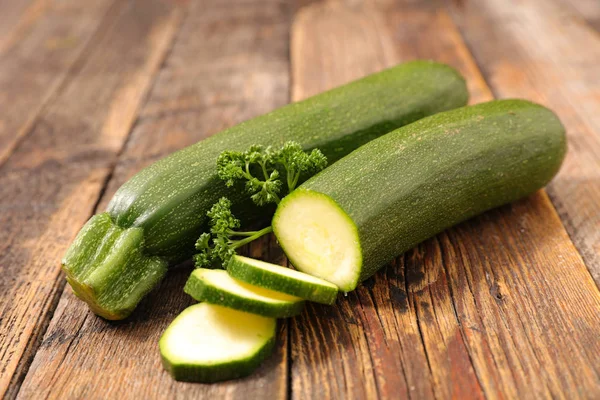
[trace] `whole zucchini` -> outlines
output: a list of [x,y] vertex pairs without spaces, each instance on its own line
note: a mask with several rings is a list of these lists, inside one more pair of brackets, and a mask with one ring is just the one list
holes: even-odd
[[140,300],[163,276],[169,263],[185,259],[193,253],[195,241],[202,231],[208,209],[224,194],[241,207],[235,211],[243,215],[265,213],[255,208],[248,208],[240,199],[242,191],[229,191],[216,175],[216,159],[223,150],[245,150],[252,144],[279,146],[290,140],[298,142],[306,149],[319,148],[333,162],[365,143],[391,130],[431,114],[465,105],[468,97],[464,79],[448,65],[425,61],[416,61],[400,65],[242,123],[171,155],[142,170],[119,189],[108,206],[107,212],[90,218],[63,259],[63,269],[76,294],[90,305],[94,312],[107,319],[121,319],[130,314]]
[[273,218],[273,230],[280,244],[294,266],[300,270],[331,282],[344,291],[352,291],[360,281],[368,278],[393,258],[443,230],[487,210],[513,201],[533,193],[547,184],[558,171],[566,152],[565,130],[557,117],[547,108],[522,100],[500,100],[440,113],[391,132],[365,145],[305,182],[281,201]]

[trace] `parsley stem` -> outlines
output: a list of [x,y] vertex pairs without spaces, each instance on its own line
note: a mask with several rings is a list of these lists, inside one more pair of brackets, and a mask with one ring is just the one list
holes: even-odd
[[295,175],[292,182],[292,185],[289,185],[289,192],[292,192],[295,188],[298,182],[300,174],[299,170]]
[[245,238],[237,241],[233,241],[231,248],[236,249],[259,238],[260,237],[273,231],[272,227],[270,226],[269,226],[261,230],[255,232],[254,235]]
[[269,180],[269,175],[266,169],[266,163],[262,162],[260,164],[264,175],[265,181]]
[[288,192],[291,192],[293,189],[294,184],[293,183],[293,173],[291,169],[287,169],[286,167],[287,174],[287,178]]
[[227,232],[229,236],[253,236],[257,234],[262,232],[262,230],[256,231],[240,231],[228,230]]
[[274,199],[276,204],[279,204],[281,200],[280,199],[278,195],[276,193],[272,192],[271,195]]

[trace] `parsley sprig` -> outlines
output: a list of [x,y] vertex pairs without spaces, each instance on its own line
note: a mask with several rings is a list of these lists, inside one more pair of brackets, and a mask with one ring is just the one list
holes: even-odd
[[[327,158],[316,148],[309,153],[304,151],[298,143],[288,142],[280,149],[275,150],[271,147],[251,146],[246,152],[226,151],[220,154],[217,161],[217,174],[225,182],[228,187],[233,187],[237,181],[245,181],[245,189],[254,203],[260,206],[272,203],[278,204],[281,200],[282,187],[285,185],[280,176],[284,175],[288,193],[294,190],[302,176],[307,177],[315,174],[327,166]],[[210,231],[202,234],[196,242],[196,248],[198,252],[194,257],[196,267],[212,267],[216,265],[225,266],[231,257],[236,254],[238,248],[257,239],[266,234],[271,232],[273,227],[269,226],[257,231],[238,231],[242,223],[232,213],[230,200],[223,196],[208,212]]]
[[224,151],[217,159],[217,172],[219,177],[225,181],[226,185],[230,187],[240,180],[246,180],[246,189],[254,203],[258,205],[264,205],[270,203],[279,203],[283,183],[280,175],[280,170],[284,173],[288,193],[294,190],[302,174],[310,176],[326,167],[327,159],[318,149],[314,149],[310,153],[304,152],[301,146],[294,142],[287,142],[281,149],[275,150],[271,147],[264,148],[258,145],[251,146],[246,152],[230,151]]

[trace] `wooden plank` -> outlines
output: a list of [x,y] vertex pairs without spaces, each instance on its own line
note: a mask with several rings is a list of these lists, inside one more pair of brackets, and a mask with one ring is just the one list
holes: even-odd
[[453,8],[456,18],[495,94],[499,97],[524,97],[544,104],[556,111],[567,129],[569,141],[569,152],[560,174],[549,186],[548,192],[574,242],[580,251],[597,284],[600,285],[600,134],[600,71],[598,67],[600,60],[600,35],[577,22],[569,10],[551,1],[530,0],[526,2],[511,2],[487,0],[476,7]]
[[[164,155],[219,131],[226,127],[270,110],[289,102],[288,22],[289,6],[276,0],[228,1],[199,2],[188,11],[185,23],[122,154],[99,207],[103,209],[115,190],[134,173]],[[109,323],[91,314],[85,305],[74,297],[69,286],[64,290],[57,310],[20,392],[20,397],[48,396],[52,398],[118,398],[122,399],[203,398],[255,398],[284,399],[287,393],[287,332],[285,324],[281,324],[276,354],[249,378],[218,384],[206,385],[175,382],[161,367],[157,341],[163,331],[179,312],[192,303],[191,298],[183,293],[182,288],[190,272],[190,265],[173,271],[161,286],[142,303],[130,319],[121,323]],[[281,258],[281,252],[271,253],[275,241],[263,242],[252,249],[253,253],[274,260]]]
[[[93,0],[82,2],[77,0],[49,1],[39,0],[26,9],[16,26],[8,23],[3,29],[6,35],[0,37],[0,117],[0,165],[4,162],[22,138],[32,130],[37,116],[69,76],[77,61],[83,55],[87,44],[97,31],[104,15],[110,18],[120,7],[111,7],[115,0]],[[10,10],[14,7],[11,0]],[[16,4],[24,3],[20,0]]]
[[[292,398],[312,398],[317,392],[328,398],[566,398],[598,397],[600,366],[594,355],[599,348],[600,294],[544,192],[527,199],[486,214],[426,242],[393,263],[356,291],[339,301],[336,307],[311,307],[308,312],[291,321]],[[293,26],[291,54],[295,99],[329,88],[361,74],[371,72],[402,60],[414,58],[431,58],[448,62],[460,69],[469,81],[474,103],[490,99],[490,93],[449,15],[435,2],[410,3],[349,1],[345,2],[312,2],[299,10]]]
[[[593,28],[600,33],[600,3],[596,0],[561,0],[565,7],[569,8],[575,11],[577,15],[575,19],[576,20],[580,18],[585,21]],[[573,15],[571,15],[567,18],[573,18]]]
[[2,54],[3,50],[8,47],[15,41],[11,39],[19,34],[18,33],[28,25],[30,21],[37,19],[36,17],[40,15],[40,11],[43,10],[46,0],[0,0],[0,10],[3,10],[0,14],[0,54]]
[[[80,227],[89,218],[107,178],[135,120],[138,106],[143,99],[170,43],[180,16],[176,8],[161,1],[120,2],[114,13],[114,19],[106,20],[100,30],[106,32],[90,44],[89,56],[65,86],[51,106],[39,117],[32,132],[4,164],[0,172],[0,222],[3,228],[0,232],[0,265],[4,266],[0,286],[0,367],[0,396],[14,397],[44,332],[64,285],[58,262]],[[144,8],[144,13],[139,13],[140,6]]]

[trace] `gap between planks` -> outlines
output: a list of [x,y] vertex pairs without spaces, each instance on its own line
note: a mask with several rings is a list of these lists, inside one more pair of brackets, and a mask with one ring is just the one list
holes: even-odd
[[[88,3],[85,9],[89,14],[76,15],[76,19],[99,21],[95,24],[73,24],[71,19],[61,19],[61,9],[50,6],[47,0],[39,0],[29,8],[15,30],[4,42],[4,49],[0,48],[0,53],[3,57],[0,66],[0,86],[6,93],[5,98],[0,97],[0,105],[4,100],[4,120],[0,119],[0,142],[2,146],[0,153],[0,169],[17,147],[35,128],[36,122],[43,113],[45,108],[54,100],[69,81],[69,76],[76,74],[78,65],[87,58],[86,50],[97,40],[106,24],[122,8],[118,1],[110,0],[100,0],[93,4]],[[59,65],[57,75],[47,73],[48,65],[54,63]],[[94,13],[103,13],[102,17],[98,19]],[[33,87],[29,88],[33,81]]]
[[[231,1],[225,4],[211,4],[191,8],[167,62],[158,77],[148,100],[142,110],[99,205],[102,209],[116,189],[133,174],[156,158],[192,143],[227,126],[267,111],[288,102],[288,9],[284,2],[272,1],[269,8],[259,1],[243,2]],[[281,326],[279,333],[279,351],[249,379],[213,385],[197,385],[174,382],[160,366],[160,359],[155,347],[157,337],[180,310],[192,302],[181,290],[189,269],[184,267],[175,269],[156,291],[149,295],[130,319],[121,323],[111,324],[94,317],[83,320],[89,313],[86,306],[76,299],[68,287],[64,291],[55,315],[21,390],[20,397],[27,398],[35,394],[57,397],[93,397],[100,393],[104,396],[158,397],[213,396],[229,399],[240,395],[283,398],[287,391],[287,326]],[[269,244],[263,243],[253,247],[251,251],[272,252]],[[126,360],[133,360],[141,368],[129,369]],[[122,346],[123,340],[135,341],[135,346]],[[236,60],[238,68],[222,68]],[[123,380],[128,382],[129,391],[123,392]],[[179,113],[181,109],[193,109],[195,113]],[[82,327],[78,334],[73,329],[81,323]],[[91,352],[90,349],[104,349],[101,353]],[[270,254],[272,260],[278,254]],[[77,381],[88,385],[76,385]]]
[[569,151],[559,175],[548,185],[548,193],[570,236],[582,256],[591,275],[600,288],[600,193],[600,138],[596,133],[600,128],[600,74],[596,66],[600,58],[600,35],[579,21],[572,8],[564,5],[561,0],[516,2],[509,7],[499,1],[487,0],[478,7],[458,6],[450,9],[496,95],[500,97],[514,97],[520,95],[548,106],[556,112],[566,126],[569,140]]
[[[413,292],[412,296],[412,300],[413,304],[420,304],[422,303],[418,302],[419,298],[420,295],[415,295]],[[379,293],[381,294],[382,289],[385,290],[385,288],[382,288],[380,283],[376,278],[375,282],[376,281],[375,283],[377,287],[377,293]],[[432,292],[427,296],[431,299],[435,299],[435,295],[434,297],[435,292]],[[352,70],[351,68],[349,73],[347,69],[344,69],[343,73],[345,74],[349,74],[353,73],[350,71]],[[455,57],[455,55],[451,55],[445,54],[444,57],[451,57],[451,58]],[[380,297],[380,302],[384,301],[389,301],[389,296],[386,300],[384,297],[383,301]],[[452,303],[452,305],[454,309],[455,310],[457,309],[457,305]],[[302,90],[308,91],[312,89],[308,87],[307,87]],[[365,315],[369,314],[368,310],[364,310]],[[378,313],[378,315],[374,317],[377,317],[377,319],[382,318]],[[350,315],[352,314],[351,312],[352,310],[345,309],[346,312],[350,311]],[[430,50],[427,50],[424,52],[429,51],[440,51],[438,50],[432,50],[429,48]],[[405,371],[404,370],[405,375],[403,376],[409,376],[407,372]],[[373,350],[374,351],[378,350],[377,349],[377,346],[375,346]],[[406,287],[408,280],[407,281],[406,279],[404,284]],[[362,297],[360,297],[356,299],[359,301],[363,298]],[[460,254],[464,257],[465,252],[460,252],[463,254]],[[368,24],[366,24],[367,29],[370,29]],[[407,28],[407,33],[409,33],[410,28]],[[454,311],[455,316],[459,314],[455,311]],[[408,294],[409,298],[411,296],[410,291]],[[420,289],[420,290],[416,292],[422,291],[424,289]],[[394,57],[393,52],[392,50],[392,57]],[[454,63],[458,62],[455,60],[453,60]],[[542,206],[543,204],[543,199],[539,201],[542,201]],[[375,382],[375,386],[376,385],[379,383]],[[375,37],[375,39],[379,39],[380,38]],[[384,52],[385,52],[390,50],[384,50]],[[324,312],[321,310],[319,310],[319,312]],[[408,344],[409,343],[411,342],[407,340]],[[367,39],[367,43],[369,40],[371,39]],[[458,61],[462,63],[464,61]],[[446,274],[449,274],[449,272],[446,272]],[[427,327],[427,325],[424,325],[424,327]],[[385,330],[388,327],[384,327]],[[383,336],[383,338],[386,338],[386,336]],[[292,367],[294,367],[294,364],[292,364]],[[384,45],[383,47],[384,47],[388,45]],[[426,49],[427,49],[427,47],[423,47]],[[393,270],[397,272],[399,272],[395,270],[395,269]],[[414,285],[415,283],[413,282],[412,284]],[[378,282],[380,284],[377,286]],[[475,295],[472,296],[475,298]],[[404,329],[404,326],[401,327]],[[423,339],[423,336],[420,337]],[[352,378],[352,375],[349,376]],[[435,54],[439,54],[441,53],[437,53]],[[501,216],[504,214],[500,214]],[[384,283],[388,283],[386,282],[384,281]],[[405,294],[406,295],[407,295],[406,291]],[[455,244],[453,247],[456,246]],[[418,55],[421,56],[421,54]],[[404,278],[407,279],[407,277]],[[407,285],[410,286],[410,284]],[[454,303],[456,301],[455,299]],[[293,343],[290,344],[293,345]],[[292,360],[289,361],[292,362]],[[411,24],[406,24],[409,25]],[[363,26],[365,25],[360,25]],[[432,302],[431,300],[430,303]],[[408,311],[411,312],[413,311]],[[463,341],[464,343],[464,338]],[[345,382],[348,383],[350,382]]]
[[[173,7],[170,12],[154,14],[156,25],[151,24],[145,27],[137,23],[131,23],[131,18],[128,19],[130,28],[129,33],[135,36],[137,27],[145,31],[142,40],[154,40],[157,48],[151,48],[147,54],[132,62],[125,57],[121,59],[123,69],[115,68],[112,73],[111,79],[106,79],[107,85],[106,90],[111,91],[110,82],[121,73],[123,77],[130,80],[126,84],[139,86],[135,87],[123,87],[127,92],[114,92],[116,98],[112,99],[116,102],[121,102],[119,118],[107,121],[116,125],[104,125],[104,134],[126,136],[137,109],[135,103],[144,97],[146,91],[162,60],[161,55],[168,48],[169,40],[181,14]],[[7,377],[11,381],[1,380],[0,391],[8,398],[16,396],[20,388],[20,384],[25,375],[50,319],[53,314],[57,301],[64,286],[62,275],[54,263],[44,275],[45,269],[38,270],[38,282],[51,282],[52,287],[49,292],[45,290],[36,290],[31,285],[29,291],[34,290],[33,298],[40,297],[36,302],[36,306],[21,310],[22,314],[35,313],[41,322],[33,322],[26,319],[21,324],[23,329],[17,328],[5,334],[9,340],[4,341],[3,346],[14,346],[26,339],[26,346],[19,348],[11,349],[14,358],[4,366],[3,377]],[[103,50],[119,48],[110,42],[115,40],[113,29],[119,21],[123,22],[127,17],[126,10],[132,10],[132,3],[116,2],[113,6],[112,11],[100,18],[99,29],[83,50],[83,54],[87,55],[87,59],[83,60],[81,58],[75,63],[80,65],[72,74],[72,80],[65,83],[56,96],[54,103],[42,113],[46,127],[54,117],[54,123],[59,126],[65,122],[60,117],[63,110],[60,105],[64,106],[67,111],[75,99],[74,92],[86,94],[84,87],[93,87],[93,79],[90,84],[90,77],[93,77],[94,69],[102,66],[102,61],[98,61],[98,53]],[[65,242],[72,240],[74,234],[73,227],[78,228],[89,216],[90,210],[85,213],[86,208],[78,205],[83,214],[79,212],[64,216],[64,222],[70,227],[65,234]],[[32,142],[29,137],[24,140],[24,149],[14,153],[32,154],[31,149],[38,143],[42,144],[48,140],[61,139],[49,136],[37,123],[31,134],[36,140]],[[83,137],[87,134],[95,135],[93,131],[77,132],[74,137],[65,132],[64,140],[76,144],[79,136]],[[13,161],[11,156],[3,167],[9,175],[19,171],[14,164],[20,163]],[[58,257],[64,250],[60,245],[50,251],[50,258]],[[45,149],[51,151],[45,157],[50,160],[54,157],[61,157],[62,151],[53,151],[51,147]],[[43,258],[35,260],[28,264],[29,268],[37,269],[41,267],[37,264],[47,259]],[[32,272],[25,268],[20,268],[17,273],[24,276],[16,279],[27,279],[26,274]],[[58,236],[47,232],[40,239],[41,244],[49,238],[58,238]],[[59,180],[58,184],[62,181],[68,185],[71,173],[66,172]],[[75,121],[81,115],[86,115],[85,111],[78,114],[76,105],[73,109],[75,115],[69,117]],[[110,170],[110,166],[100,167],[98,176],[99,178],[103,170]],[[86,199],[94,202],[96,197],[92,196],[93,188]],[[64,212],[74,206],[63,202]],[[4,307],[6,312],[18,313],[19,309],[7,310],[5,303]],[[95,137],[100,141],[105,137],[101,134]],[[101,98],[103,93],[100,89],[96,94]],[[36,251],[43,253],[48,250],[40,248]],[[154,11],[168,10],[162,6]],[[118,142],[114,141],[108,144],[118,146]],[[92,166],[97,160],[91,157]],[[36,172],[35,162],[31,172]],[[98,112],[102,115],[103,110],[100,106]],[[69,125],[62,127],[68,132]],[[117,40],[123,40],[126,44],[126,39],[121,37]],[[59,128],[57,136],[63,134]],[[110,130],[118,125],[117,131]],[[153,11],[147,13],[152,18]],[[62,217],[57,217],[59,225]],[[12,262],[17,263],[21,262],[16,259]],[[3,302],[7,300],[5,292]],[[102,185],[99,185],[98,190],[102,190]],[[136,70],[136,63],[140,63]],[[118,136],[111,137],[118,140]],[[38,218],[45,218],[41,214]],[[18,350],[22,351],[19,357]],[[11,198],[10,194],[5,197]],[[133,56],[136,52],[131,52]],[[10,187],[5,189],[10,191]],[[117,7],[118,3],[122,4]],[[35,158],[35,150],[33,154]]]
[[[415,398],[466,396],[506,397],[515,398],[524,393],[541,398],[583,395],[582,387],[593,389],[597,380],[597,366],[580,344],[596,348],[600,345],[592,328],[597,323],[598,293],[579,254],[573,246],[545,193],[541,192],[531,198],[486,214],[438,236],[451,240],[428,241],[406,256],[410,259],[417,254],[444,254],[443,258],[418,260],[408,271],[416,269],[427,278],[435,270],[443,270],[444,279],[430,277],[410,290],[399,291],[388,276],[377,275],[372,285],[380,302],[374,314],[364,307],[366,293],[361,289],[350,295],[351,308],[342,302],[339,310],[319,309],[292,320],[293,394],[300,399],[318,392],[328,396],[367,398],[383,386],[383,393],[396,394],[406,385],[416,391]],[[467,76],[475,102],[491,99],[491,92],[446,9],[434,1],[406,4],[394,1],[309,2],[294,22],[292,62],[295,93],[301,98],[407,58],[430,58],[451,63]],[[397,354],[400,359],[397,370],[409,366],[403,373],[405,382],[396,382],[386,390],[386,365],[399,362],[388,357],[383,349]],[[319,318],[330,322],[324,325],[334,333],[328,347],[312,338],[327,332],[314,332],[306,337],[301,330],[319,329]],[[529,256],[526,249],[512,241],[497,241],[496,237],[512,238],[517,235],[538,250]],[[364,367],[369,358],[361,354],[366,347],[375,352],[380,349],[375,365]],[[433,377],[410,377],[417,365],[424,366]],[[399,326],[421,338],[420,344],[401,331],[387,333],[391,326]],[[396,293],[392,313],[383,310],[394,286]],[[548,265],[550,276],[535,268],[531,272],[522,267],[532,263],[536,266]],[[352,386],[337,380],[350,366]],[[563,284],[559,269],[566,259],[573,269],[565,274]],[[378,326],[377,321],[393,319],[394,315],[405,323]],[[570,331],[580,317],[587,321],[579,331]],[[551,240],[556,247],[547,249],[547,256],[538,253]],[[563,360],[564,371],[553,366],[554,360]],[[393,274],[400,274],[401,268],[394,265],[387,268]],[[478,238],[477,230],[487,230],[486,238]],[[548,293],[540,292],[539,283],[548,286]],[[365,328],[356,327],[353,321],[362,320]],[[315,353],[308,362],[303,355],[307,352]],[[555,345],[565,350],[553,355]],[[377,380],[372,379],[372,369],[377,368]],[[315,363],[321,367],[318,372],[310,370]],[[360,331],[370,336],[365,344]],[[346,347],[338,350],[339,341]],[[351,312],[358,306],[362,311]]]

